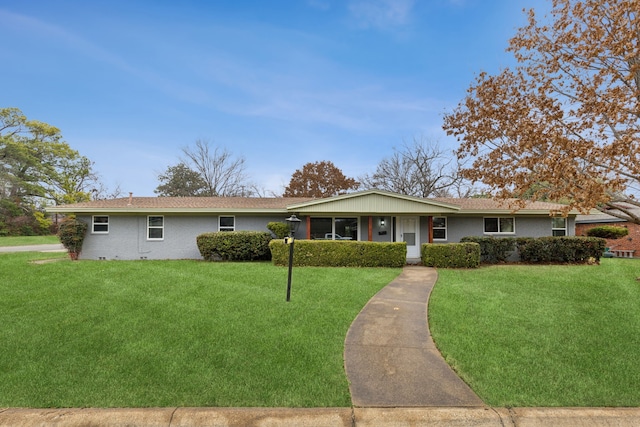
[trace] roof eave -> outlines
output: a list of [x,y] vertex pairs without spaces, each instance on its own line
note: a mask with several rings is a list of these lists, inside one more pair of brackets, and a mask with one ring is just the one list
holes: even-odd
[[157,214],[161,213],[174,214],[220,213],[231,213],[236,214],[240,213],[261,214],[281,214],[286,215],[289,211],[285,208],[136,208],[132,207],[124,208],[104,208],[88,207],[76,208],[52,207],[45,210],[50,213],[73,214],[116,214],[139,213],[148,213]]
[[[548,209],[520,209],[515,211],[510,209],[461,209],[457,214],[464,215],[521,215],[551,215],[552,210]],[[567,214],[571,216],[579,214],[578,211],[571,211]]]

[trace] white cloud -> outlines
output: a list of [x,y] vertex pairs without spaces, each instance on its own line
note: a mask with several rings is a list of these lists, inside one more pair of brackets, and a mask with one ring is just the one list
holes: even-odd
[[372,28],[384,30],[405,26],[409,23],[411,15],[410,14],[414,4],[414,0],[352,0],[349,6],[349,10],[357,21],[358,26],[365,28]]

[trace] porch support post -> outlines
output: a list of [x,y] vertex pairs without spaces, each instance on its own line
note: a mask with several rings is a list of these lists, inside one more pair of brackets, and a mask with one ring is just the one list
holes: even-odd
[[309,240],[311,239],[311,218],[312,217],[308,216],[306,218],[306,239]]
[[373,239],[373,218],[374,217],[370,216],[368,218],[368,241],[372,241]]
[[428,216],[428,243],[433,243],[433,216]]

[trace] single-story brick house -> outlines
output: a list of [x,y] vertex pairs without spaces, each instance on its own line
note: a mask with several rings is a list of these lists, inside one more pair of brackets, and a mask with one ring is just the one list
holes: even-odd
[[[577,215],[576,219],[575,234],[579,236],[585,236],[588,229],[604,225],[628,228],[628,235],[618,239],[607,239],[607,246],[614,256],[623,257],[636,257],[640,256],[640,225],[601,212],[588,215]],[[640,209],[629,207],[635,214],[640,214]]]
[[129,197],[49,207],[48,212],[63,214],[75,214],[77,218],[88,223],[89,227],[80,259],[201,259],[195,237],[201,233],[215,231],[267,231],[266,224],[275,221],[282,222],[293,213],[302,220],[296,239],[344,239],[382,242],[405,241],[407,245],[407,259],[412,260],[420,258],[420,245],[429,242],[457,242],[464,236],[529,237],[574,235],[576,212],[571,212],[566,218],[553,216],[560,205],[543,202],[530,202],[524,208],[514,211],[504,202],[481,198],[434,198],[426,199],[377,190],[369,190],[327,198],[315,199],[309,198],[190,197],[174,198],[152,197]]

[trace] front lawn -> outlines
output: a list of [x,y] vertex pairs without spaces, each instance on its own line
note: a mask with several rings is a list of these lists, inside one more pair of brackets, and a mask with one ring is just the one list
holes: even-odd
[[348,327],[368,300],[399,273],[401,269],[347,268],[294,268],[291,302],[285,302],[287,269],[264,263],[211,263],[195,261],[62,261],[40,264],[30,263],[33,258],[66,257],[62,254],[17,253],[0,255],[0,344],[0,407],[141,407],[196,406],[345,407],[351,404],[343,363],[344,340]]
[[430,299],[429,320],[433,338],[448,362],[487,404],[494,406],[640,406],[640,365],[638,357],[640,346],[640,260],[604,259],[600,266],[529,266],[513,265],[486,267],[475,270],[439,270],[439,278]]
[[61,242],[58,237],[54,235],[48,236],[22,236],[0,237],[0,247],[15,246],[40,245],[38,244],[56,244]]

